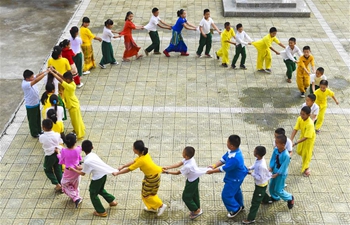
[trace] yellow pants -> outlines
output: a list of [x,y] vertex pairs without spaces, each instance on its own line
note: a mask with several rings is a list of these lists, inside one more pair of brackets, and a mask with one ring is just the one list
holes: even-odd
[[266,49],[262,50],[261,49],[257,49],[257,62],[256,66],[257,70],[265,69],[263,67],[265,61],[265,67],[266,69],[270,69],[272,64],[272,58],[270,49]]
[[163,205],[162,200],[157,196],[159,195],[155,195],[153,196],[143,197],[142,195],[142,200],[146,207],[149,209],[157,210],[159,208]]
[[[315,138],[310,139],[309,137],[308,139],[303,142],[298,144],[297,147],[297,154],[301,156],[302,158],[302,166],[301,170],[302,174],[307,168],[308,170],[309,166],[312,156],[312,154],[314,146]],[[302,138],[301,136],[300,138]]]
[[327,107],[328,106],[319,106],[319,113],[317,117],[317,120],[315,125],[315,129],[318,130],[322,127],[324,120],[325,115]]
[[307,89],[310,85],[310,76],[305,72],[301,72],[303,73],[297,73],[296,80],[297,85],[300,92],[305,93]]
[[224,44],[226,45],[222,45],[222,47],[216,52],[217,56],[221,57],[222,59],[222,63],[229,64],[229,53],[230,45],[228,44]]
[[152,209],[155,210],[161,207],[163,203],[162,204],[162,200],[158,197],[157,193],[160,185],[160,174],[156,174],[154,175],[145,175],[144,179],[142,182],[142,199],[145,205],[148,209]]
[[85,136],[85,127],[81,114],[80,107],[78,108],[74,107],[70,109],[69,108],[69,113],[73,127],[78,139],[79,139]]

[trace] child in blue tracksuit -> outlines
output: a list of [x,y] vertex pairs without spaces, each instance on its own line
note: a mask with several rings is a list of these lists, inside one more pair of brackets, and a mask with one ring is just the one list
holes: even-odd
[[245,177],[248,173],[248,170],[245,165],[243,155],[239,147],[241,141],[239,135],[232,135],[228,138],[227,142],[228,152],[220,159],[221,160],[210,166],[213,169],[206,172],[209,174],[220,172],[225,172],[224,180],[225,184],[222,193],[222,199],[225,206],[228,211],[228,218],[233,218],[244,208],[242,191],[241,190],[241,185]]
[[275,137],[276,145],[270,160],[269,170],[272,174],[269,186],[269,190],[271,197],[271,201],[278,201],[282,199],[287,202],[288,209],[292,209],[294,205],[294,197],[289,193],[284,190],[285,185],[285,181],[287,177],[288,173],[288,168],[290,161],[290,156],[288,152],[285,147],[287,141],[287,137],[284,135],[279,135]]

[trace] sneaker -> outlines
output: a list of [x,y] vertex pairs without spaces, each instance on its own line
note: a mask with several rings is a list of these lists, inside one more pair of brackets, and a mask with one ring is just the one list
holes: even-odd
[[167,205],[163,203],[163,204],[158,210],[157,216],[161,216],[164,212],[167,207]]
[[236,69],[236,66],[235,65],[231,65],[232,70],[233,69]]
[[197,58],[201,58],[201,55],[197,54],[196,55]]
[[82,201],[82,199],[80,198],[76,200],[75,203],[75,207],[78,208],[78,206]]
[[81,82],[79,85],[76,85],[77,88],[79,88],[83,87],[84,83]]
[[287,205],[289,209],[292,209],[294,205],[294,198],[292,195],[292,200],[288,200],[288,201]]
[[90,74],[90,71],[86,71],[81,74],[86,75]]
[[155,52],[152,54],[159,55],[162,53],[160,52]]
[[300,96],[301,98],[305,98],[305,93],[303,92],[301,92]]
[[99,213],[95,211],[94,210],[93,215],[101,217],[107,217],[107,215],[108,215],[106,211],[102,213]]
[[271,69],[266,69],[265,72],[268,73],[272,73]]
[[255,220],[243,220],[242,223],[245,224],[250,224],[255,223]]
[[101,69],[105,69],[106,67],[106,66],[99,63],[99,65]]
[[110,63],[113,65],[118,65],[119,64],[116,60],[115,62]]
[[170,57],[169,53],[165,50],[162,52],[164,53],[166,57]]
[[213,57],[209,54],[205,54],[205,55],[207,58],[211,58]]
[[218,61],[220,58],[217,54],[217,52],[215,52],[215,54]]
[[145,211],[150,212],[159,212],[157,210],[153,209],[148,209],[145,205],[144,209]]
[[241,212],[242,208],[241,206],[236,212],[229,212],[227,216],[229,218],[233,218],[238,215],[239,212]]
[[224,67],[228,67],[229,66],[225,63],[222,63],[223,68]]
[[258,69],[260,70],[256,70],[259,72],[267,72],[263,69]]
[[244,66],[246,65],[240,65],[240,69],[245,70],[246,70],[248,69]]
[[150,53],[146,50],[144,50],[146,56],[150,55],[148,54]]

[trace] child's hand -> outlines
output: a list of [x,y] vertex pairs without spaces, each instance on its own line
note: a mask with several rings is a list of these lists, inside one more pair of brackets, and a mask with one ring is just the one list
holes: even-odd
[[76,170],[82,170],[83,169],[82,166],[78,165],[76,166]]
[[249,41],[248,45],[252,45],[251,41],[250,43]]
[[168,171],[164,169],[162,169],[162,173],[168,173]]
[[272,178],[276,178],[278,175],[278,173],[274,174],[270,177]]
[[280,55],[280,53],[278,52],[276,52],[276,55]]
[[162,167],[163,172],[164,170],[168,170],[170,168],[166,167]]
[[123,169],[125,167],[121,166],[119,167],[118,168],[119,171]]
[[60,154],[60,152],[59,148],[55,147],[55,151],[54,149],[55,153]]
[[336,99],[335,103],[338,105],[339,105],[339,103]]
[[269,172],[272,172],[272,168],[269,167],[268,171],[269,169]]
[[214,170],[209,170],[205,173],[208,174],[213,174],[214,172]]
[[118,172],[113,172],[112,174],[113,176],[117,176],[118,174]]

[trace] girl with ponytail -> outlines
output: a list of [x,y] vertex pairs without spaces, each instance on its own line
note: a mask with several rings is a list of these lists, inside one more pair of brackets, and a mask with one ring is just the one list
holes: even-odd
[[45,91],[42,95],[41,100],[40,100],[43,106],[42,111],[42,118],[45,119],[46,117],[46,115],[47,109],[51,107],[51,105],[49,99],[51,95],[55,93],[55,87],[53,83],[47,83],[45,87]]
[[59,106],[59,100],[57,96],[58,95],[52,94],[49,99],[49,101],[51,105],[51,107],[47,108],[45,112],[47,116],[48,119],[52,120],[53,124],[53,128],[52,129],[53,131],[61,134],[61,135],[62,140],[65,140],[63,119],[64,113],[64,108],[61,106]]

